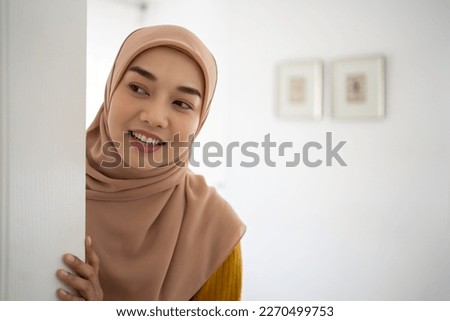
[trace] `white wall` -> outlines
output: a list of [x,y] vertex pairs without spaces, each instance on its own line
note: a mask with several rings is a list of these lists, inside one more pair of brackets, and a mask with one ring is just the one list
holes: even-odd
[[[245,296],[249,299],[319,299],[324,300],[389,299],[450,299],[449,178],[449,113],[448,76],[450,69],[450,1],[261,1],[233,1],[230,19],[230,50],[232,54],[230,74],[234,75],[229,95],[234,99],[230,109],[234,131],[229,133],[230,139],[260,139],[269,131],[279,141],[306,142],[312,140],[323,142],[326,131],[331,131],[336,140],[347,140],[341,152],[349,167],[294,168],[269,168],[262,166],[251,170],[235,167],[227,172],[227,190],[229,198],[250,226],[243,247],[246,258]],[[330,119],[330,63],[333,59],[382,52],[387,58],[387,118],[381,121],[338,122]],[[280,121],[274,117],[275,85],[275,64],[286,59],[299,59],[319,56],[325,60],[325,118],[319,122]],[[249,126],[249,119],[257,120]]]
[[[450,230],[449,115],[448,75],[450,71],[450,0],[425,1],[289,0],[199,0],[185,1],[153,0],[144,16],[129,24],[149,24],[172,23],[186,26],[199,35],[216,55],[219,66],[219,86],[211,117],[201,139],[228,142],[262,141],[265,134],[269,133],[275,142],[291,141],[299,148],[308,141],[324,142],[326,132],[332,132],[336,141],[347,140],[341,154],[349,166],[284,168],[284,157],[276,168],[270,168],[263,164],[251,169],[239,167],[239,160],[249,160],[234,152],[234,167],[206,171],[248,225],[248,231],[243,241],[244,259],[244,300],[421,300],[450,298]],[[378,121],[337,121],[330,118],[330,63],[336,58],[382,53],[387,57],[387,117]],[[282,60],[322,58],[325,62],[324,118],[320,121],[282,121],[275,117],[276,85],[276,65]],[[88,13],[100,19],[108,19],[102,11]],[[97,0],[106,6],[109,1]]]
[[1,30],[0,37],[1,99],[0,103],[1,117],[1,195],[0,231],[1,235],[0,276],[1,300],[56,300],[55,291],[60,285],[56,278],[56,270],[62,266],[62,255],[69,251],[84,258],[85,186],[85,137],[84,133],[85,105],[85,84],[86,2],[66,0],[2,0],[0,4]]

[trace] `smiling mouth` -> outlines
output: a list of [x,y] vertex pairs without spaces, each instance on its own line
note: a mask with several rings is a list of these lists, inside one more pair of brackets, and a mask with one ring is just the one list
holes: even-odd
[[151,146],[162,146],[166,144],[166,142],[165,142],[151,138],[152,137],[146,137],[146,136],[139,133],[132,131],[127,132],[135,139],[140,142]]

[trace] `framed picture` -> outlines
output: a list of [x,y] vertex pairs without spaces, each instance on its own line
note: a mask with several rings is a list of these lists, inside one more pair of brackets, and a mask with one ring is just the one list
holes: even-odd
[[361,57],[352,59],[340,60],[333,63],[332,70],[332,116],[336,118],[377,118],[385,116],[385,58],[382,56],[373,56],[369,57]]
[[277,113],[280,118],[303,118],[320,119],[322,116],[322,108],[323,68],[323,63],[319,60],[313,60],[311,61],[303,61],[280,64],[278,67],[278,96]]

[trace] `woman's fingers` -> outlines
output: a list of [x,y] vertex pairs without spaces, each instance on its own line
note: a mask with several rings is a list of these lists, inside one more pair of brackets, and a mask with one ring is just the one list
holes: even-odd
[[91,265],[94,269],[97,275],[98,275],[99,270],[100,262],[99,258],[94,249],[92,245],[92,241],[90,236],[86,236],[85,243],[85,248],[86,262]]
[[[57,273],[59,279],[69,286],[77,291],[81,296],[79,299],[92,300],[98,300],[96,294],[96,290],[93,285],[90,281],[79,276],[66,271],[60,268]],[[69,300],[73,300],[77,298],[77,296],[71,294],[61,289],[58,292],[64,299]]]
[[57,271],[58,278],[76,291],[78,295],[72,294],[62,289],[57,290],[57,297],[62,300],[103,300],[103,293],[98,276],[100,263],[100,260],[93,247],[91,238],[88,235],[85,240],[85,250],[86,262],[71,254],[65,254],[63,258],[66,265],[70,268],[73,273],[61,269]]
[[64,261],[66,264],[68,266],[77,274],[84,278],[89,280],[93,280],[97,278],[97,275],[94,268],[77,257],[73,255],[69,254],[65,254],[64,257]]
[[85,251],[86,261],[89,265],[93,267],[95,274],[95,278],[90,280],[92,283],[94,287],[95,291],[103,297],[103,293],[98,276],[99,274],[100,260],[94,249],[92,245],[92,241],[90,236],[86,236],[85,241]]
[[73,295],[63,289],[58,289],[56,293],[58,299],[65,301],[83,301],[84,299],[78,296]]

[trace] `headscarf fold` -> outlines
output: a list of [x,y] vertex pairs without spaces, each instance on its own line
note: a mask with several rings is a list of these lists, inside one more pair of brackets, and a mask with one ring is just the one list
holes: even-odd
[[[108,159],[104,152],[105,148],[114,148],[110,138],[107,121],[112,96],[128,66],[143,51],[160,46],[170,47],[186,54],[198,64],[203,73],[205,86],[199,125],[195,134],[199,132],[207,117],[217,81],[217,68],[213,56],[203,43],[191,32],[181,27],[166,25],[139,29],[130,34],[121,46],[107,81],[104,102],[87,132],[86,151],[86,231],[92,238],[94,247],[100,258],[100,280],[105,300],[190,300],[216,269],[223,263],[244,234],[245,227],[229,204],[212,188],[207,185],[203,177],[195,174],[185,166],[179,166],[174,162],[162,167],[145,170],[126,167],[106,168],[100,164]],[[188,152],[179,157],[187,164]]]

